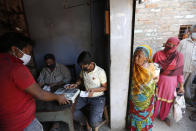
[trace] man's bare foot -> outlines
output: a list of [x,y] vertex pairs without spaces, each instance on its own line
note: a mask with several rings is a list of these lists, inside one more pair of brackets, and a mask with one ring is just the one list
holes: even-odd
[[92,131],[92,129],[88,123],[89,122],[86,123],[87,129],[88,131]]
[[171,125],[171,123],[169,118],[165,118],[164,122],[170,127]]

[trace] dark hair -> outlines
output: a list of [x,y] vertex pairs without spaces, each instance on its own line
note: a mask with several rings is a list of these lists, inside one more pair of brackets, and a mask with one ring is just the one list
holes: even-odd
[[79,58],[78,56],[77,62],[79,65],[84,64],[84,65],[89,64],[92,62],[92,58],[90,53],[86,51],[82,51],[84,52],[80,53]]
[[49,53],[50,54],[46,54],[44,57],[45,62],[46,60],[51,59],[55,61],[55,56],[53,54]]
[[2,52],[2,53],[10,51],[11,47],[14,46],[18,47],[21,50],[28,45],[29,45],[33,46],[34,44],[34,42],[29,38],[24,35],[25,34],[14,32],[8,32],[0,36],[0,52]]

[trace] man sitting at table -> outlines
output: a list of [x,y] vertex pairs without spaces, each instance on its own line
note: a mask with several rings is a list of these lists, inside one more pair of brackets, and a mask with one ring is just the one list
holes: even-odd
[[[105,103],[105,100],[104,91],[108,90],[107,89],[107,80],[105,71],[101,68],[96,65],[92,60],[91,54],[89,52],[83,51],[79,56],[77,61],[80,66],[82,70],[80,74],[80,77],[78,81],[74,84],[70,85],[70,88],[75,88],[82,84],[82,80],[84,83],[85,88],[88,93],[88,97],[79,97],[76,104],[75,109],[74,116],[74,120],[78,121],[82,125],[86,125],[88,130],[94,129],[101,123],[102,119],[103,112]],[[86,116],[85,117],[81,110],[83,107],[87,105],[87,103],[90,107],[89,112],[89,116],[88,122]]]
[[[66,84],[70,83],[71,79],[71,74],[68,68],[65,66],[61,64],[56,63],[55,56],[52,54],[46,54],[44,57],[45,62],[46,66],[47,67],[44,67],[40,73],[39,78],[38,76],[38,81],[40,85],[40,86],[47,85],[51,88],[54,89],[54,87],[58,87],[57,88]],[[59,130],[60,124],[57,122],[55,122],[50,130],[51,131],[56,131],[60,130],[60,128]]]
[[38,80],[38,81],[40,85],[40,86],[47,85],[51,87],[51,88],[54,87],[62,86],[62,85],[70,83],[71,79],[71,74],[68,68],[65,66],[61,64],[56,63],[55,56],[52,54],[46,54],[44,57],[45,62],[46,66],[47,67],[44,67],[40,73]]

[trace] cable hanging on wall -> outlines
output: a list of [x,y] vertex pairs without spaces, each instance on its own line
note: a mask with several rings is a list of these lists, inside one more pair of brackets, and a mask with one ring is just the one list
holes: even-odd
[[90,5],[90,0],[64,0],[64,9],[67,9],[76,7],[86,5]]

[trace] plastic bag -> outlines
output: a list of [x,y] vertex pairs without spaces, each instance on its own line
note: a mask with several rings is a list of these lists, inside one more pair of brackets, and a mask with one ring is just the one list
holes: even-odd
[[159,64],[158,63],[154,63],[155,69],[155,76],[158,77],[159,77],[161,68]]
[[173,114],[174,120],[177,122],[182,119],[184,112],[185,114],[185,109],[186,107],[185,102],[184,95],[180,96],[179,97],[175,91],[175,94],[174,107]]

